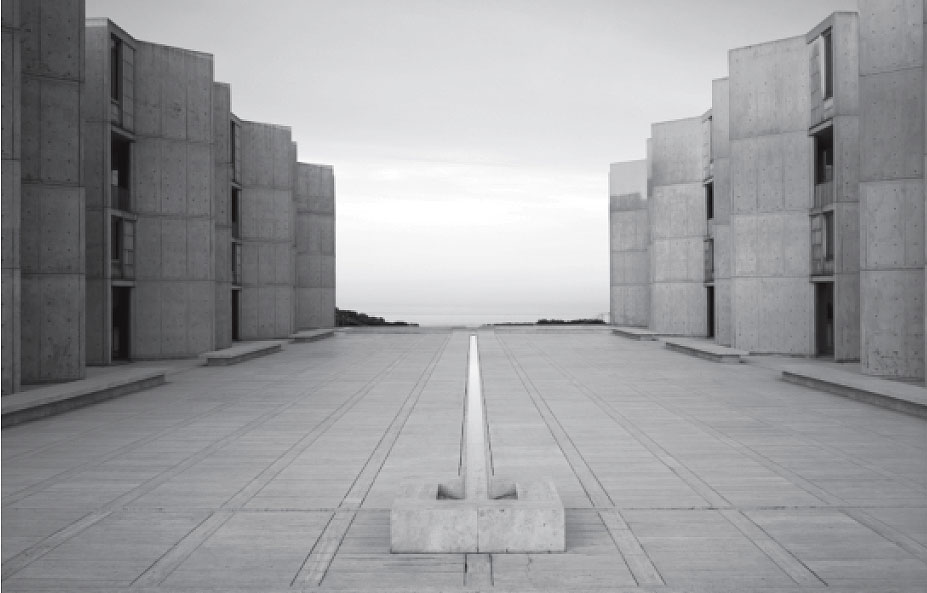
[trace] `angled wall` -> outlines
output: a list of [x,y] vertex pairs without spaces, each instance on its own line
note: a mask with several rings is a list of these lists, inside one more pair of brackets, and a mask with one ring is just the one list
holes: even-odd
[[84,377],[85,350],[84,279],[84,193],[81,163],[82,138],[81,97],[83,78],[84,2],[76,0],[41,1],[20,4],[21,64],[21,190],[20,215],[21,373],[22,384],[69,380]]
[[213,178],[215,167],[213,152],[213,60],[211,55],[139,41],[135,56],[135,141],[132,147],[133,208],[137,218],[136,243],[137,267],[132,306],[131,356],[138,359],[185,357],[213,349],[215,339],[214,322],[215,291],[214,280],[214,259]]
[[295,289],[296,307],[296,329],[335,327],[335,194],[333,170],[331,166],[297,163],[296,195],[296,285]]
[[712,81],[711,139],[710,146],[711,180],[713,188],[713,217],[709,223],[709,231],[713,241],[715,301],[715,339],[717,343],[728,346],[732,344],[731,272],[731,240],[730,223],[731,201],[730,152],[729,132],[730,122],[729,79],[725,78]]
[[214,221],[214,234],[213,241],[215,292],[215,317],[214,321],[215,347],[219,349],[231,346],[232,340],[232,288],[233,262],[231,204],[233,187],[232,136],[231,92],[229,84],[213,83],[213,104],[212,109],[214,149],[214,177],[212,203],[212,214]]
[[706,231],[706,215],[703,182],[703,130],[701,116],[687,119],[653,124],[651,144],[651,194],[648,200],[651,229],[651,329],[659,333],[674,335],[705,336],[707,329],[707,299],[704,284],[704,243]]
[[925,77],[924,0],[861,0],[859,4],[859,98],[860,167],[859,171],[861,362],[864,372],[876,375],[903,377],[923,377],[925,366],[925,246]]
[[730,221],[732,248],[732,314],[733,346],[750,351],[808,355],[812,353],[812,294],[809,257],[810,241],[809,210],[811,206],[811,141],[808,135],[809,120],[808,53],[805,36],[732,50],[729,54],[731,210]]
[[647,198],[647,160],[639,160],[611,164],[609,172],[610,276],[610,317],[612,325],[647,327],[650,321],[650,257],[649,253],[650,231]]
[[241,234],[242,256],[241,337],[246,340],[288,337],[294,330],[294,281],[295,224],[294,181],[296,164],[290,129],[282,126],[244,121],[242,125],[242,223]]
[[20,326],[21,306],[20,301],[21,279],[20,249],[21,163],[20,149],[21,141],[21,105],[22,77],[20,23],[20,0],[8,0],[2,4],[2,128],[2,235],[2,342],[2,395],[18,391],[20,384],[20,369],[21,345]]

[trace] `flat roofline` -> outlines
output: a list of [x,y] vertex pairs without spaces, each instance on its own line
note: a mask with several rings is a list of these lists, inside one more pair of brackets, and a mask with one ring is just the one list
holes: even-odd
[[701,122],[704,115],[696,115],[688,117],[662,121],[658,122],[654,122],[651,124],[652,128],[658,126],[669,125],[677,123],[687,122],[694,121]]
[[738,52],[782,44],[789,42],[794,42],[798,40],[805,41],[806,35],[802,34],[784,38],[753,44],[742,46],[728,50],[729,55],[735,52]]
[[145,44],[157,47],[166,48],[204,57],[214,60],[215,56],[212,53],[154,42],[139,39],[129,33],[119,25],[107,17],[91,17],[85,19],[85,27],[100,27],[105,26],[114,30],[124,36],[130,39],[137,44]]

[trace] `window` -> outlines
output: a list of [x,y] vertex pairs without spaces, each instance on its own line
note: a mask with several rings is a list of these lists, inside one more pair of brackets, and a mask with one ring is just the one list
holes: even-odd
[[230,121],[230,162],[232,166],[232,180],[238,182],[241,180],[241,142],[240,125],[234,121]]
[[712,220],[714,217],[714,210],[713,187],[713,183],[709,183],[705,185],[706,211],[706,216],[707,220]]
[[121,262],[122,256],[123,244],[122,219],[113,215],[111,218],[111,259],[113,263]]
[[122,99],[121,86],[122,88],[122,41],[115,36],[111,36],[110,41],[110,74],[111,100],[115,103],[120,103]]
[[821,68],[821,86],[824,100],[833,97],[833,59],[832,36],[832,32],[829,28],[821,34],[821,50],[822,55],[820,64]]

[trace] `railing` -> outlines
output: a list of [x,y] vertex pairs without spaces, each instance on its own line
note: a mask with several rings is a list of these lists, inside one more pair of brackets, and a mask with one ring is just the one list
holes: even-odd
[[119,210],[128,212],[131,208],[131,193],[129,189],[116,185],[111,185],[111,202],[110,207]]
[[827,181],[815,185],[814,190],[814,208],[822,208],[834,203],[835,199],[833,181]]
[[714,268],[713,245],[713,239],[707,237],[704,242],[704,282],[714,282]]

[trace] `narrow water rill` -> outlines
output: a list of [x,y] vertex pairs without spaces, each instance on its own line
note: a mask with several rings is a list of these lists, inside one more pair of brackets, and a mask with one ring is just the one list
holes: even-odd
[[462,458],[461,478],[445,483],[433,482],[404,485],[392,508],[390,517],[391,549],[392,553],[454,553],[561,552],[565,550],[565,522],[563,505],[552,482],[548,479],[522,482],[502,479],[490,475],[489,449],[487,445],[487,421],[483,398],[477,335],[471,335],[469,346],[464,428],[461,446]]

